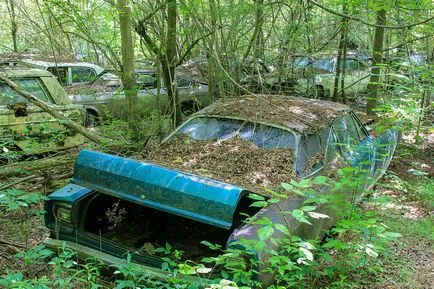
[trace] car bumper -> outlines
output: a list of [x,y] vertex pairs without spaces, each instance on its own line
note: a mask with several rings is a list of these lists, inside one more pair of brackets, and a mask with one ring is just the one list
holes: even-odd
[[47,247],[55,252],[58,252],[60,248],[66,247],[74,251],[79,259],[84,260],[88,258],[96,258],[108,265],[118,266],[124,264],[130,266],[137,266],[137,268],[143,271],[143,273],[149,276],[149,280],[158,280],[170,283],[176,281],[178,285],[181,282],[187,284],[195,284],[202,288],[213,283],[212,281],[204,277],[188,275],[179,275],[175,277],[167,271],[132,262],[128,264],[127,260],[116,257],[88,247],[81,245],[77,243],[63,240],[59,240],[48,238],[43,241]]

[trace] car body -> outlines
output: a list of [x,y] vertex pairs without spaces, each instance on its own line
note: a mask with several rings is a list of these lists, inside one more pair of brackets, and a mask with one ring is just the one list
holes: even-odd
[[[77,91],[70,95],[71,101],[76,104],[81,104],[85,106],[90,126],[96,120],[105,118],[109,115],[119,117],[123,116],[125,104],[125,95],[123,90],[120,86],[116,89],[111,91],[107,91],[102,87],[97,86],[92,92],[92,86],[85,88],[84,92]],[[139,106],[144,107],[148,110],[152,108],[159,109],[164,112],[167,108],[167,91],[162,81],[154,70],[136,70]],[[205,84],[192,79],[186,76],[177,76],[177,88],[180,100],[181,110],[184,114],[190,114],[210,104],[212,100],[208,95],[208,86]]]
[[[68,148],[76,146],[84,143],[84,137],[68,129],[62,124],[40,108],[30,103],[5,83],[0,81],[0,133],[3,142],[0,146],[10,151],[19,150],[29,153],[38,153]],[[26,91],[32,94],[66,116],[80,123],[84,123],[84,110],[82,106],[72,104],[65,92],[56,79],[50,72],[39,69],[3,69],[0,72],[18,84]]]
[[[309,95],[315,98],[320,98],[322,99],[332,97],[334,90],[334,84],[337,66],[337,54],[325,54],[321,55],[317,55],[311,58],[307,57],[303,58],[297,58],[298,64],[302,66],[303,76],[299,78],[296,87],[297,92],[303,95]],[[344,85],[346,93],[353,96],[358,95],[366,91],[369,82],[370,70],[370,58],[364,54],[348,52],[346,57]],[[340,90],[342,86],[341,80],[339,81],[338,88]]]
[[[170,279],[170,274],[162,269],[162,259],[154,254],[153,248],[169,243],[176,249],[184,251],[188,258],[194,262],[205,256],[213,256],[215,252],[202,245],[201,241],[206,240],[223,248],[230,248],[240,240],[247,239],[258,241],[258,231],[263,225],[245,222],[246,216],[267,217],[275,223],[283,224],[290,233],[308,239],[320,238],[337,220],[332,218],[311,221],[314,227],[296,221],[288,211],[299,208],[304,200],[294,195],[263,208],[252,207],[253,200],[248,197],[252,192],[265,198],[274,196],[265,189],[270,188],[278,192],[282,191],[280,183],[303,179],[321,174],[332,176],[336,171],[336,162],[341,162],[345,165],[363,166],[364,174],[360,186],[367,189],[372,187],[390,163],[397,141],[397,132],[391,129],[375,140],[370,136],[356,115],[346,105],[324,101],[293,97],[271,96],[267,97],[245,97],[215,103],[193,115],[165,139],[159,147],[149,153],[144,162],[87,150],[81,151],[75,163],[74,175],[71,184],[49,195],[45,205],[45,223],[52,233],[45,243],[54,249],[65,243],[83,256],[97,255],[107,262],[120,262],[130,251],[133,262],[141,264],[142,268],[153,277],[161,279]],[[259,264],[256,278],[265,285],[273,283],[273,274],[266,273],[268,253],[264,251],[252,252]],[[205,283],[204,279],[199,276],[188,276],[186,282]],[[333,216],[330,208],[323,204],[318,211]],[[278,240],[283,234],[276,230],[270,238]],[[277,250],[276,243],[266,241],[267,245]]]
[[109,82],[119,80],[117,76],[112,73],[108,72],[101,67],[95,64],[86,62],[58,62],[41,60],[29,59],[24,58],[20,60],[20,62],[30,67],[39,68],[49,71],[58,78],[58,80],[62,86],[69,87],[67,86],[83,85],[90,84],[99,79],[105,82]]

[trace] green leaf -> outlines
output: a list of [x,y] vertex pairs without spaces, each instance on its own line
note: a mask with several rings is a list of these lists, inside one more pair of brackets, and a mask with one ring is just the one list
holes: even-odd
[[267,202],[270,204],[275,204],[280,202],[281,200],[274,198],[270,198],[272,199],[268,199]]
[[328,178],[324,176],[318,176],[313,179],[314,184],[321,185],[321,184],[325,184],[328,180]]
[[293,185],[283,182],[281,182],[282,189],[283,188],[286,190],[290,191],[294,188]]
[[279,223],[273,225],[275,229],[276,229],[281,232],[287,235],[290,235],[289,229],[284,225],[282,224],[277,224]]
[[266,207],[268,204],[268,202],[264,201],[258,201],[253,203],[249,206],[252,207]]
[[251,193],[247,196],[251,199],[259,201],[264,201],[265,199],[265,197],[257,194],[253,194]]
[[258,229],[258,236],[261,241],[263,241],[269,238],[273,235],[274,231],[273,227],[271,226],[264,226]]
[[304,216],[304,212],[302,210],[296,209],[292,211],[292,216],[297,219],[298,218]]
[[300,208],[301,210],[309,212],[309,211],[313,211],[318,207],[314,206],[304,206]]
[[301,188],[306,188],[310,186],[311,184],[311,179],[304,179],[302,180],[298,183],[298,186]]
[[297,189],[293,189],[292,192],[303,197],[305,197],[305,193]]

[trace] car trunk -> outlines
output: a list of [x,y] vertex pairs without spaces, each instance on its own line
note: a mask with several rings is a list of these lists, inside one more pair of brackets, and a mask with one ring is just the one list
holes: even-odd
[[[73,182],[77,188],[92,190],[76,202],[73,210],[80,243],[122,257],[127,252],[142,256],[142,260],[157,255],[155,249],[170,244],[173,249],[183,251],[182,260],[200,261],[202,257],[218,255],[221,251],[211,250],[200,242],[206,241],[224,248],[233,230],[241,226],[247,215],[253,216],[260,208],[250,207],[253,200],[249,198],[247,193],[240,188],[197,176],[183,173],[151,164],[89,151],[83,150],[76,161]],[[65,194],[73,194],[65,188]]]
[[[174,250],[183,251],[182,259],[197,261],[206,256],[216,256],[221,252],[212,250],[200,242],[205,241],[222,246],[223,249],[233,229],[225,229],[193,220],[132,202],[123,200],[117,197],[98,192],[94,192],[79,202],[79,210],[81,214],[81,229],[82,233],[92,234],[103,242],[107,241],[115,243],[121,247],[126,247],[128,251],[142,255],[155,255],[154,250],[159,247],[164,247],[169,243]],[[248,211],[248,199],[244,198],[240,204],[240,208],[236,215],[234,224],[238,225],[242,224],[243,218],[239,213]]]

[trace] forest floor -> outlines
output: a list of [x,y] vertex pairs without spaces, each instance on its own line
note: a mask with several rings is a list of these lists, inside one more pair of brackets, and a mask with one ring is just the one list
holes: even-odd
[[382,223],[386,224],[391,231],[400,233],[402,237],[390,247],[388,254],[379,259],[379,264],[375,267],[377,271],[364,280],[359,280],[360,287],[367,288],[433,288],[434,280],[434,155],[434,133],[424,135],[423,144],[418,146],[410,146],[404,142],[411,140],[411,136],[400,145],[386,175],[377,185],[371,198],[361,206],[368,210],[375,210]]
[[[433,288],[434,279],[434,167],[434,132],[423,134],[423,145],[410,144],[415,136],[406,136],[404,143],[400,144],[387,174],[376,187],[373,194],[362,206],[367,210],[375,210],[382,222],[386,224],[392,231],[401,233],[402,237],[391,245],[387,255],[379,256],[377,265],[372,268],[361,268],[360,274],[351,277],[346,286],[340,287],[336,285],[326,286],[331,288]],[[13,256],[41,244],[48,235],[48,231],[43,224],[42,212],[43,206],[41,200],[32,206],[30,211],[25,207],[13,211],[0,208],[0,278],[11,278],[11,272],[21,272],[25,278],[33,279],[48,276],[52,278],[54,270],[53,266],[27,254],[25,258]],[[26,192],[35,191],[41,192],[46,195],[68,182],[72,172],[72,160],[78,151],[74,150],[67,156],[63,155],[57,156],[60,160],[61,166],[47,166],[44,170],[30,171],[19,177],[10,177],[0,176],[0,188],[18,189]],[[104,288],[113,287],[113,283],[104,278],[99,280]],[[20,182],[24,177],[29,177],[28,181]],[[38,252],[43,257],[43,252]],[[86,288],[81,286],[75,288]]]

